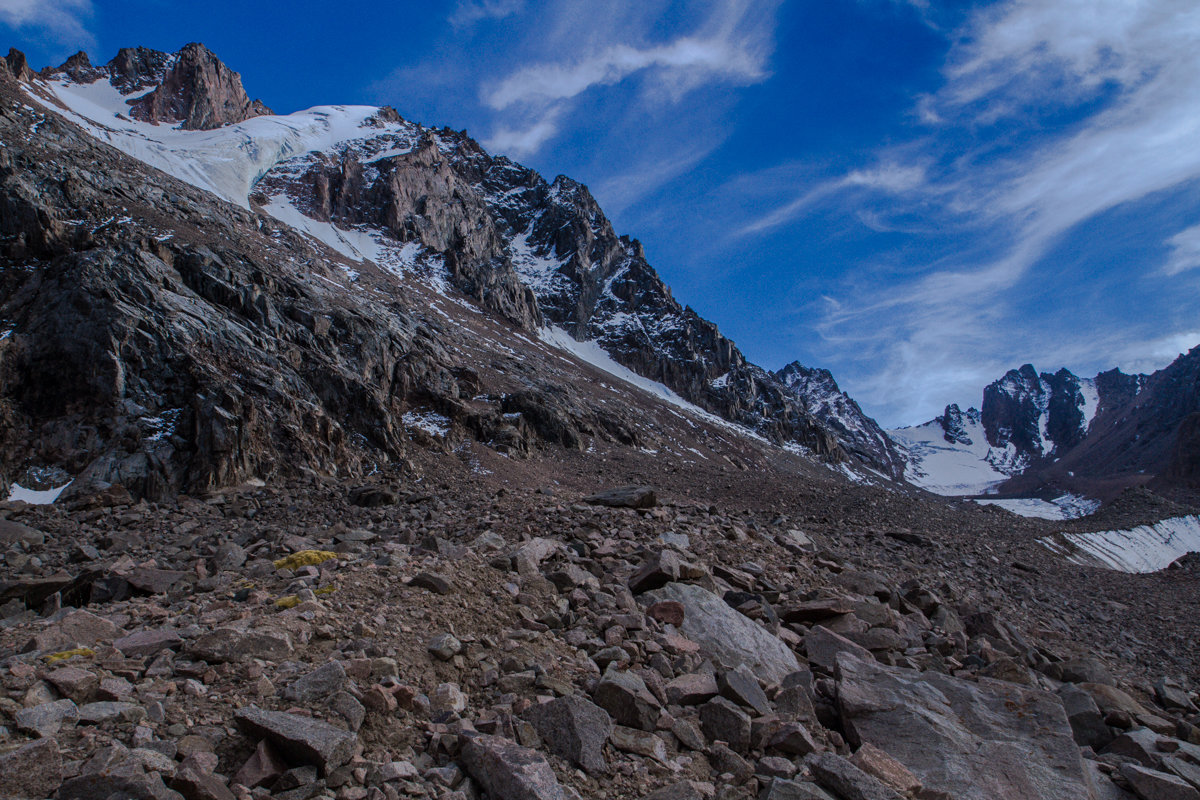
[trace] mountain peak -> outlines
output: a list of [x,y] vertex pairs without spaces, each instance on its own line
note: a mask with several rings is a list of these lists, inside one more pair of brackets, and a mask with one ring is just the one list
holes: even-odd
[[189,43],[173,54],[143,47],[123,48],[104,67],[95,67],[86,53],[78,52],[57,68],[47,68],[39,74],[45,80],[59,79],[81,84],[90,84],[105,77],[123,95],[141,94],[128,100],[130,117],[144,122],[176,125],[185,130],[210,130],[272,113],[261,101],[249,99],[238,75],[201,43]]

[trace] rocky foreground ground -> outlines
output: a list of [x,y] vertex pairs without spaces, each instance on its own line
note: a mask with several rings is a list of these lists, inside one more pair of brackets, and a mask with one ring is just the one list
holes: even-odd
[[[446,457],[428,453],[405,473],[369,486],[319,478],[277,486],[252,485],[172,503],[133,505],[119,487],[57,507],[0,505],[0,540],[6,552],[0,631],[1,797],[23,798],[463,798],[789,798],[1200,798],[1200,716],[1188,677],[1195,674],[1196,623],[1188,614],[1200,576],[1188,560],[1157,575],[1126,576],[1057,563],[1033,539],[1049,524],[830,480],[788,485],[739,471],[659,472],[656,490],[587,497],[604,488],[584,454],[514,463],[511,471],[451,468]],[[608,460],[606,470],[649,480],[654,460]],[[1143,495],[1108,513],[1152,514],[1161,502]]]

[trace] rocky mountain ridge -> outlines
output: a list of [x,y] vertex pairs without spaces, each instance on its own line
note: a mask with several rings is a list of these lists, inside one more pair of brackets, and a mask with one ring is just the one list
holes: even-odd
[[[101,140],[224,197],[298,227],[341,254],[399,276],[415,272],[440,281],[530,334],[548,325],[560,327],[579,341],[594,342],[615,362],[667,387],[683,399],[780,445],[799,446],[831,461],[856,460],[892,478],[903,468],[884,440],[839,441],[839,432],[809,411],[810,406],[770,373],[750,363],[716,327],[676,301],[649,264],[639,243],[617,235],[586,187],[562,176],[551,182],[505,158],[490,156],[463,133],[423,128],[407,122],[391,109],[316,108],[303,119],[320,137],[300,132],[290,119],[264,116],[267,109],[246,99],[239,78],[198,44],[171,55],[143,49],[124,50],[106,66],[96,68],[81,54],[35,78],[21,70],[28,89]],[[108,84],[118,91],[132,121],[100,117],[75,98],[81,86],[93,95]],[[260,140],[252,161],[231,167],[223,156],[221,133],[242,128]],[[873,425],[856,407],[845,406],[865,429]],[[148,123],[178,121],[175,130]],[[211,130],[213,137],[182,132]]]
[[1198,352],[1194,349],[1152,375],[1130,375],[1113,368],[1092,378],[1080,378],[1064,368],[1054,373],[1039,372],[1029,363],[1011,371],[984,389],[981,410],[948,406],[943,414],[924,426],[890,432],[895,439],[910,445],[910,477],[920,484],[921,461],[926,459],[934,433],[939,441],[934,449],[957,452],[964,458],[985,462],[988,481],[974,486],[1009,494],[1076,493],[1105,499],[1126,488],[1153,480],[1159,486],[1194,486],[1196,447],[1191,416],[1197,412]]

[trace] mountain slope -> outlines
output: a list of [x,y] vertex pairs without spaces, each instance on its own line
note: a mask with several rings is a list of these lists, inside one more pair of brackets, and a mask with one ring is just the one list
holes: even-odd
[[[561,328],[577,340],[595,342],[620,365],[668,387],[686,401],[744,427],[776,444],[802,447],[835,462],[851,458],[892,478],[904,468],[884,442],[859,440],[848,427],[830,427],[810,411],[820,403],[796,395],[775,376],[749,362],[712,324],[678,303],[648,263],[638,242],[617,235],[586,187],[562,176],[551,182],[503,157],[492,157],[463,133],[414,126],[389,108],[329,106],[279,118],[245,97],[239,79],[201,46],[190,45],[175,55],[127,49],[106,66],[94,69],[83,55],[25,85],[26,92],[78,123],[94,137],[225,200],[275,217],[353,260],[401,278],[418,274],[448,286],[531,334],[548,325]],[[858,429],[874,426],[855,408]],[[154,120],[178,121],[171,128]]]

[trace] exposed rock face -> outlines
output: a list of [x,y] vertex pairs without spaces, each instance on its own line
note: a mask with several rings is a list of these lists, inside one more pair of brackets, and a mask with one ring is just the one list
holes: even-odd
[[177,125],[185,130],[209,130],[273,112],[257,100],[250,100],[242,85],[241,78],[202,44],[192,42],[173,55],[141,47],[123,49],[104,67],[94,67],[85,52],[76,53],[59,68],[42,70],[42,78],[65,78],[77,83],[88,84],[106,78],[123,94],[143,93],[129,102],[131,117],[148,123]]
[[857,403],[839,388],[829,370],[806,367],[795,361],[773,374],[806,409],[812,416],[834,433],[843,447],[852,455],[867,463],[875,465],[887,474],[898,477],[903,471],[903,461],[894,444],[876,422],[865,414]]
[[967,431],[968,423],[980,423],[980,412],[974,408],[970,408],[964,413],[957,404],[949,404],[942,415],[935,420],[943,427],[945,440],[952,444],[963,444],[969,446],[974,443]]
[[[735,345],[691,309],[682,307],[646,260],[640,243],[617,235],[587,187],[561,175],[549,184],[540,175],[503,157],[492,157],[464,133],[409,127],[409,135],[394,142],[394,156],[349,147],[287,159],[265,175],[255,188],[261,203],[280,195],[312,219],[383,230],[400,242],[416,242],[443,259],[454,287],[529,331],[545,323],[562,327],[579,341],[595,341],[620,364],[669,387],[690,402],[762,434],[775,443],[798,443],[836,462],[851,454],[890,476],[898,476],[902,469],[886,437],[874,437],[875,424],[843,401],[846,437],[809,411],[823,403],[803,400],[768,372],[746,361]],[[403,122],[386,108],[379,119]]]
[[160,85],[155,89],[131,104],[132,114],[135,118],[154,123],[179,123],[184,130],[206,130],[271,113],[259,100],[252,101],[247,97],[238,74],[230,69],[201,44],[191,43],[176,53]]
[[838,657],[838,700],[846,730],[852,741],[869,743],[896,759],[921,780],[924,786],[962,800],[990,800],[1001,797],[1017,800],[1075,800],[1088,795],[1080,756],[1060,700],[1051,694],[1010,683],[986,680],[974,683],[941,674],[912,672],[888,667],[844,653]]

